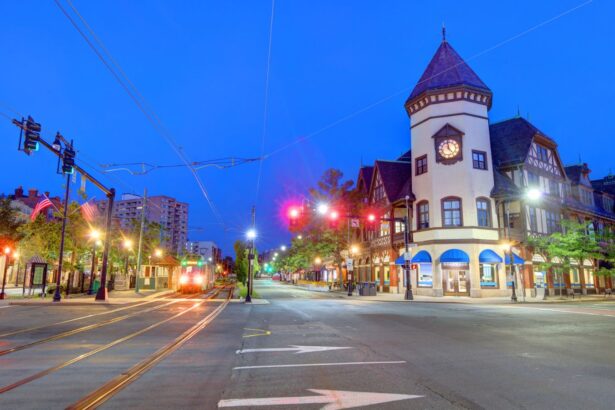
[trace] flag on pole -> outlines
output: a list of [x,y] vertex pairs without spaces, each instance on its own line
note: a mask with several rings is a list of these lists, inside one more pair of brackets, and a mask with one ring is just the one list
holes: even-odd
[[40,213],[40,212],[49,207],[53,205],[49,198],[45,197],[45,198],[41,200],[37,203],[30,216],[30,220],[33,222],[37,217]]
[[97,206],[92,204],[89,201],[84,203],[81,207],[81,211],[84,219],[88,222],[92,222],[98,217],[99,213]]

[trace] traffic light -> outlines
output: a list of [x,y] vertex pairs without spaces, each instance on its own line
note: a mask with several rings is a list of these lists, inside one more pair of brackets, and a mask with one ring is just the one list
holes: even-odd
[[291,207],[288,212],[289,219],[291,227],[296,226],[298,222],[300,215],[300,210],[296,207]]
[[188,266],[187,265],[187,261],[186,260],[182,260],[181,262],[181,266],[184,267]]
[[329,225],[331,229],[333,229],[337,228],[339,220],[339,212],[335,210],[332,210],[329,215]]
[[203,265],[203,260],[199,260],[198,259],[197,264],[198,267],[202,267]]
[[65,174],[74,174],[75,156],[76,154],[72,146],[68,146],[64,148],[62,159],[62,172]]
[[25,133],[24,140],[23,151],[29,155],[33,151],[39,151],[39,142],[40,137],[41,127],[40,123],[36,123],[32,117],[28,116],[27,120],[25,121],[24,128]]
[[366,218],[367,220],[367,228],[370,230],[374,230],[376,229],[376,225],[377,219],[378,219],[374,213],[369,213]]

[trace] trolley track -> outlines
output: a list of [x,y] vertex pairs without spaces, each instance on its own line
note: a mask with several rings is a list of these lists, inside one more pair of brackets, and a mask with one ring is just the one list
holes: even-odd
[[[31,342],[11,347],[6,349],[0,350],[0,357],[46,343],[68,337],[80,333],[95,329],[115,323],[146,313],[158,310],[163,308],[186,300],[186,298],[179,299],[167,298],[163,298],[160,300],[167,300],[171,299],[169,302],[156,306],[151,307],[146,309],[109,319],[96,323],[84,326],[63,332]],[[215,290],[212,294],[219,294]],[[187,299],[191,299],[197,296],[194,296]]]
[[104,345],[77,356],[73,358],[24,378],[8,385],[0,387],[0,394],[2,394],[27,384],[35,380],[39,379],[71,365],[86,359],[96,354],[111,348],[145,333],[182,316],[204,305],[207,299],[214,299],[225,289],[216,289],[208,294],[207,297],[188,308],[165,319],[122,337],[112,341]]
[[118,393],[151,369],[169,355],[177,350],[195,336],[212,322],[224,309],[229,303],[233,293],[233,287],[220,289],[214,297],[226,290],[227,294],[223,302],[204,318],[188,329],[172,341],[129,369],[114,378],[110,380],[101,387],[93,391],[66,408],[71,410],[92,409],[98,407]]

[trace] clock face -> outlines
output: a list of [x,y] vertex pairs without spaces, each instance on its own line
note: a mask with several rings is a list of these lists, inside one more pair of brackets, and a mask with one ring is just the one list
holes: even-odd
[[456,157],[460,151],[460,147],[458,142],[452,139],[446,139],[441,141],[438,147],[438,151],[442,158],[449,159]]

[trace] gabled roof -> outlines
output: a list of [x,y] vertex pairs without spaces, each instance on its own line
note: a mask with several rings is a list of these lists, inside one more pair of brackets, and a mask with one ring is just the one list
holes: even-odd
[[365,184],[365,189],[364,193],[366,194],[369,193],[372,180],[373,170],[374,172],[374,167],[372,166],[364,166],[360,168],[356,186],[359,187],[360,181],[363,180]]
[[525,119],[520,117],[517,117],[490,125],[490,135],[493,164],[497,167],[503,167],[517,165],[524,163],[528,154],[533,140],[536,135],[540,135],[544,139],[551,142],[556,147],[556,143]]
[[586,186],[587,182],[584,183],[582,177],[584,173],[589,173],[590,171],[587,164],[579,164],[575,165],[567,166],[564,168],[567,178],[575,185],[579,185],[581,184]]
[[408,151],[404,153],[398,158],[397,157],[397,161],[400,161],[411,162],[411,150],[408,150]]
[[457,86],[465,85],[491,93],[490,89],[486,85],[478,76],[467,64],[446,40],[443,40],[408,99],[410,101],[424,92],[430,90],[447,88]]
[[391,161],[377,160],[374,167],[380,176],[383,184],[386,196],[390,203],[392,203],[400,199],[405,198],[406,195],[410,195],[411,199],[414,200],[411,187],[411,173],[412,167],[410,162],[402,161]]

